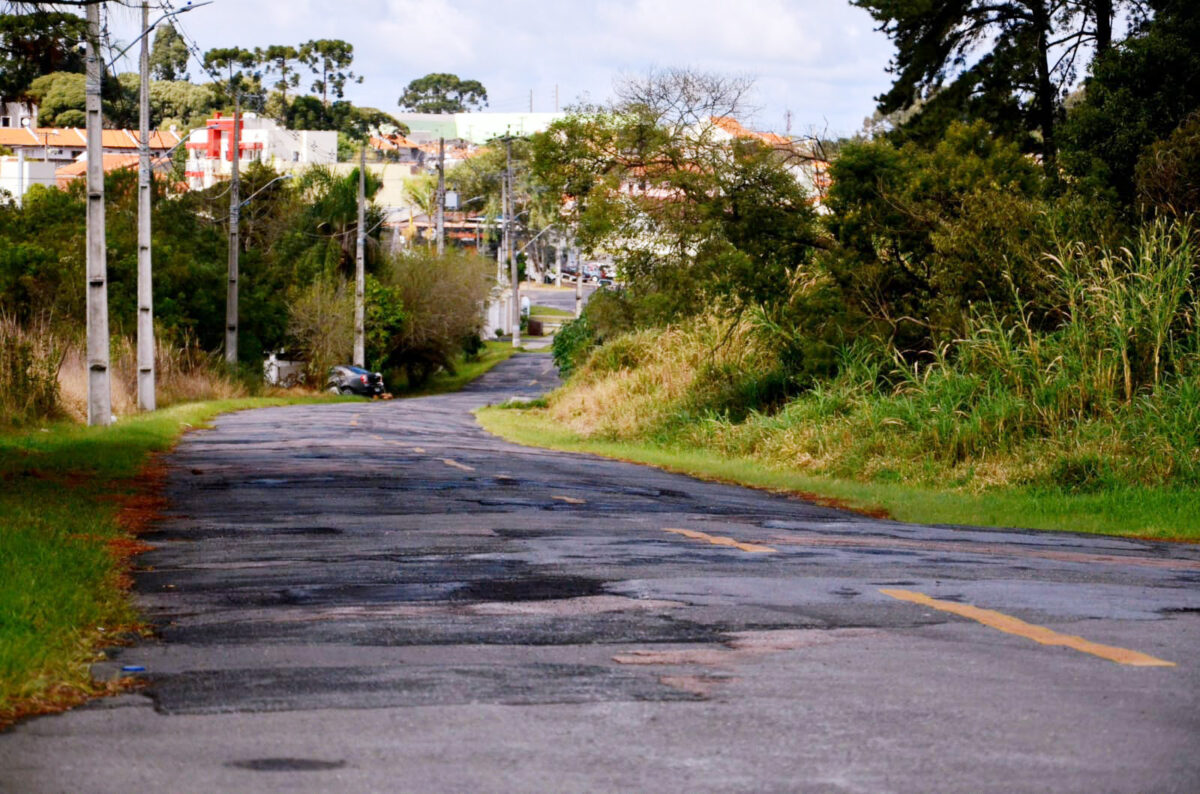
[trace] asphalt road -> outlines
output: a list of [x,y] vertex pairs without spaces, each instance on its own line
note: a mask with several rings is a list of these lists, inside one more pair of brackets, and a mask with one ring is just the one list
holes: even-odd
[[462,394],[404,401],[272,408],[222,417],[211,430],[190,434],[170,458],[171,514],[148,539],[157,548],[139,559],[138,599],[158,627],[158,639],[117,651],[98,675],[143,666],[146,690],[20,725],[0,737],[0,790],[17,792],[238,791],[795,791],[834,792],[1041,791],[1196,792],[1200,785],[1200,548],[1061,534],[925,527],[869,519],[791,499],[602,459],[516,447],[484,434],[469,415],[472,407],[542,390],[555,382],[548,357],[520,355]]

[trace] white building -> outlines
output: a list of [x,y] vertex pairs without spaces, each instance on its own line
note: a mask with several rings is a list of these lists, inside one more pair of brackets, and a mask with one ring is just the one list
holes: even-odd
[[18,204],[22,203],[24,195],[34,183],[49,187],[56,187],[56,163],[39,160],[27,159],[23,151],[14,156],[0,156],[0,191],[5,191],[16,199]]
[[[310,165],[330,165],[337,162],[337,131],[286,130],[274,121],[246,113],[241,117],[239,128],[239,163],[241,169],[253,162],[261,162],[283,172]],[[233,119],[218,115],[207,121],[205,127],[192,132],[186,145],[188,156],[185,173],[190,189],[204,189],[231,175],[233,155],[232,150]]]

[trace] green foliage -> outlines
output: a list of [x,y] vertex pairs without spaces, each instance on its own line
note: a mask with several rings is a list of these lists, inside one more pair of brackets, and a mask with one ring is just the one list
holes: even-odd
[[[39,125],[52,127],[77,126],[65,124],[60,117],[64,112],[75,111],[82,115],[85,105],[85,76],[81,73],[55,72],[38,77],[32,81],[28,88],[28,94],[39,102]],[[73,113],[67,120],[73,121],[77,119]]]
[[1082,102],[1071,109],[1063,128],[1064,164],[1076,178],[1112,191],[1124,207],[1132,206],[1136,200],[1135,167],[1147,146],[1166,137],[1200,106],[1200,7],[1190,0],[1161,0],[1154,2],[1155,16],[1125,41],[1095,61],[1086,84]]
[[832,167],[828,227],[839,244],[822,259],[850,309],[903,349],[927,349],[938,340],[961,334],[971,303],[1005,300],[1014,288],[1027,297],[1040,288],[1036,257],[1048,245],[1051,232],[1047,217],[1037,200],[1043,189],[1039,169],[1014,146],[992,136],[982,121],[969,126],[953,124],[942,141],[930,151],[910,142],[899,148],[886,140],[848,144]]
[[[407,317],[399,288],[391,286],[386,286],[373,276],[368,276],[366,280],[365,305],[365,352],[368,365],[371,369],[382,369],[403,342]],[[472,345],[471,353],[478,352],[478,348]],[[479,340],[476,333],[474,339]]]
[[453,74],[443,73],[430,73],[409,83],[398,102],[402,109],[410,112],[443,114],[464,112],[481,109],[487,105],[487,91],[478,80],[464,80]]
[[0,14],[0,102],[19,101],[31,96],[29,88],[38,77],[60,72],[83,72],[84,66],[83,52],[79,44],[84,37],[86,23],[81,16],[65,11],[38,11]]
[[307,41],[298,48],[297,55],[299,60],[310,68],[315,78],[311,86],[312,91],[321,95],[322,104],[328,104],[330,94],[340,99],[344,96],[344,89],[347,82],[362,83],[362,78],[354,74],[349,68],[353,61],[353,46],[346,41],[334,39],[320,39]]
[[389,370],[388,383],[406,382],[410,388],[422,385],[439,370],[454,371],[455,362],[470,337],[479,335],[482,319],[482,307],[492,285],[493,263],[476,255],[452,249],[440,258],[430,250],[420,248],[388,258],[378,273],[380,305],[385,317],[393,324],[403,315],[399,330],[379,342],[381,369]]
[[1074,64],[1091,49],[1102,52],[1110,48],[1113,20],[1126,9],[1141,10],[1141,4],[1130,0],[1108,0],[1051,6],[1040,0],[970,0],[949,4],[910,0],[853,0],[854,4],[867,10],[894,43],[897,51],[888,69],[896,76],[890,90],[879,98],[882,113],[921,106],[921,111],[907,122],[899,138],[932,144],[951,123],[984,120],[992,128],[1040,151],[1049,167],[1055,162],[1061,91],[1075,79]]
[[185,82],[189,80],[188,71],[189,51],[186,43],[176,30],[172,23],[169,21],[157,28],[149,56],[151,75],[158,80],[170,82],[181,81]]
[[554,362],[562,378],[568,378],[574,370],[582,364],[596,343],[596,336],[591,328],[587,314],[563,324],[553,339],[551,351]]
[[150,85],[151,128],[168,128],[173,125],[179,128],[180,133],[202,126],[218,107],[214,100],[214,92],[209,88],[181,80],[177,81],[155,80]]
[[[726,302],[738,310],[785,301],[791,272],[809,262],[816,237],[815,218],[802,188],[790,170],[786,156],[756,141],[729,141],[719,136],[712,121],[695,126],[666,121],[659,109],[635,100],[613,112],[570,116],[533,140],[533,173],[551,196],[566,195],[566,221],[576,241],[585,250],[603,249],[613,254],[626,285],[625,299],[631,303],[633,322],[656,324],[702,311],[711,303]],[[675,82],[689,77],[672,73],[664,85],[649,86],[651,93],[683,90]]]
[[1145,207],[1178,216],[1187,216],[1200,212],[1200,110],[1192,115],[1165,139],[1159,141],[1147,149],[1138,161],[1135,175],[1139,202]]

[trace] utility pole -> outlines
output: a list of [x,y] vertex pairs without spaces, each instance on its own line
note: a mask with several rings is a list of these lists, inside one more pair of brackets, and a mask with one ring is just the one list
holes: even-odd
[[436,206],[436,250],[439,257],[444,254],[445,227],[445,168],[444,164],[445,146],[445,138],[440,136],[439,140],[437,197]]
[[498,246],[497,255],[497,284],[502,285],[506,277],[504,265],[506,261],[505,254],[505,247],[508,241],[507,234],[507,223],[508,187],[506,174],[500,174],[501,180],[502,192],[501,211],[502,215],[501,232],[501,241]]
[[240,95],[235,87],[234,92],[234,105],[233,128],[231,140],[232,154],[231,160],[232,164],[230,191],[230,204],[228,266],[226,348],[226,362],[230,365],[236,365],[238,358],[238,291],[240,198],[239,193],[240,127]]
[[559,98],[559,86],[556,82],[555,87],[555,113],[559,112],[560,107]]
[[579,257],[579,253],[577,248],[572,248],[568,255],[569,257],[573,254],[575,262],[575,318],[582,316],[582,282],[583,278],[582,267]]
[[86,8],[87,34],[85,98],[87,151],[86,189],[87,193],[86,254],[87,291],[88,422],[89,426],[108,426],[112,420],[109,362],[110,358],[106,272],[106,245],[102,145],[100,26],[100,3],[89,3]]
[[137,389],[139,408],[143,411],[153,411],[156,407],[155,380],[155,347],[152,304],[151,213],[151,177],[149,135],[149,1],[142,0],[142,33],[140,57],[140,129],[138,203],[138,268],[137,291],[138,304],[137,325]]
[[511,312],[512,322],[512,338],[514,347],[520,347],[520,323],[521,319],[517,260],[513,254],[512,231],[513,177],[511,157],[512,138],[505,138],[506,156],[505,180],[507,187],[505,194],[505,250],[509,265],[512,294]]
[[366,146],[364,141],[360,153],[360,168],[357,198],[356,265],[355,296],[355,330],[353,360],[354,366],[365,367],[365,167],[366,163],[365,156]]
[[529,112],[533,114],[534,102],[534,90],[530,88],[529,99]]

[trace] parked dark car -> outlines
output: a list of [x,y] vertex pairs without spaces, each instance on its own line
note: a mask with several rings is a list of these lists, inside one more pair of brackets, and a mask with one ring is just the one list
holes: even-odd
[[339,365],[331,368],[328,377],[326,386],[328,390],[343,394],[353,394],[369,397],[381,395],[385,392],[385,386],[381,373],[373,373],[359,367],[347,365]]

